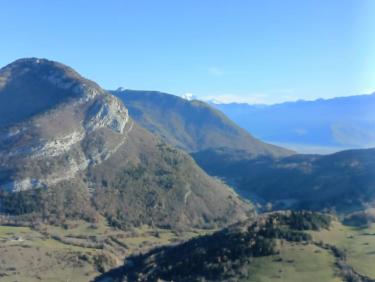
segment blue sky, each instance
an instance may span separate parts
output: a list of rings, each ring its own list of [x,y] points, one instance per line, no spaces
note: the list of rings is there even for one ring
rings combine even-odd
[[[4,0],[0,8],[1,39],[0,50],[0,65],[3,66],[20,57],[43,57],[59,61],[71,66],[87,77],[96,81],[104,88],[113,89],[122,86],[126,88],[156,90],[182,95],[186,93],[191,93],[201,98],[216,98],[223,101],[235,101],[255,103],[273,103],[289,100],[323,98],[369,93],[375,90],[375,1],[371,0],[261,0],[257,1],[237,0],[200,0],[178,1],[174,0],[94,1],[82,0],[46,1],[36,0],[30,1]]]

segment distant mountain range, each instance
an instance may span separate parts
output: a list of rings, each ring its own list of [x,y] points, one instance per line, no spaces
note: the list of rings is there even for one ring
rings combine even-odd
[[[352,96],[324,100],[288,102],[274,105],[255,105],[231,103],[229,104],[222,104],[212,103],[213,106],[220,110],[240,126],[253,134],[258,138],[278,144],[282,144],[301,152],[329,152],[352,148],[362,148],[375,147],[375,94],[370,95]]]
[[[187,228],[195,226],[224,225],[244,217],[251,211],[250,205],[240,199],[229,187],[205,174],[195,163],[189,155],[168,145],[139,125],[129,116],[128,111],[121,101],[101,88],[95,83],[82,77],[72,69],[62,64],[48,60],[31,58],[18,60],[0,69],[0,213],[25,220],[38,219],[60,225],[67,219],[82,219],[93,221],[100,216],[104,216],[111,225],[121,228],[145,224],[157,226]]]

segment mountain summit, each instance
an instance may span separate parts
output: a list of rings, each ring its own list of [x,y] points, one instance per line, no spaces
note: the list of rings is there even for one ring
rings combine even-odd
[[[129,117],[127,109],[118,99],[102,89],[95,83],[82,77],[72,69],[62,64],[48,60],[31,58],[18,60],[0,70],[0,106],[3,113],[0,117],[0,203],[1,213],[24,217],[31,216],[59,223],[68,218],[81,218],[94,221],[101,214],[112,224],[119,227],[144,224],[174,227],[178,225],[183,227],[226,224],[243,217],[250,211],[249,205],[239,199],[237,195],[226,186],[205,174],[188,155],[169,146],[138,125]]]
[[[93,98],[98,94],[104,93],[97,84],[82,77],[72,69],[62,64],[44,59],[29,58],[27,59],[20,59],[8,65],[0,70],[0,109],[2,113],[0,120],[0,125],[5,126],[22,121],[34,115],[47,110],[73,98]]]
[[[123,137],[131,127],[127,110],[122,103],[102,90],[98,85],[82,77],[72,69],[61,64],[43,59],[21,59],[7,66],[0,71],[0,102],[3,113],[0,118],[1,131],[0,144],[1,155],[0,162],[1,166],[13,170],[17,177],[3,184],[6,190],[17,191],[44,187],[71,179],[90,165],[97,164],[109,158],[124,141]],[[81,146],[91,139],[96,139],[101,144],[93,150],[88,146]]]

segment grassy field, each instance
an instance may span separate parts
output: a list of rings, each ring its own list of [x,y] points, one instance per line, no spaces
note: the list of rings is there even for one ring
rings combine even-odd
[[[346,262],[355,269],[354,270],[361,274],[369,277],[375,280],[375,225],[370,227],[360,228],[347,226],[335,221],[330,229],[318,232],[312,232],[315,241],[320,241],[319,240],[336,246],[345,252],[347,257]]]
[[[7,282],[22,281],[86,281],[95,276],[96,271],[93,266],[78,259],[80,255],[86,254],[91,255],[87,249],[74,246],[70,246],[49,238],[39,233],[28,228],[20,227],[14,227],[0,226],[0,269],[1,281]]]
[[[193,237],[204,232],[199,230],[177,234],[168,230],[153,229],[144,226],[127,232],[110,228],[103,220],[94,225],[82,221],[67,222],[66,228],[51,226],[42,226],[36,230],[24,227],[0,226],[0,281],[5,282],[26,281],[30,282],[37,281],[47,281],[78,282],[89,281],[98,275],[100,270],[107,270],[122,264],[124,257],[130,254],[145,251],[155,246],[168,244]]]
[[[242,282],[253,282],[300,281],[313,282],[322,281],[333,282],[344,281],[338,274],[337,266],[335,265],[336,259],[331,252],[312,243],[306,245],[298,243],[287,243],[279,244],[280,253],[277,255],[255,258],[248,267],[249,278],[242,280]],[[375,226],[360,228],[356,227],[346,226],[335,220],[329,230],[314,231],[310,232],[314,242],[322,242],[336,247],[345,252],[346,256],[345,262],[355,270],[359,274],[375,280]]]
[[[249,278],[243,280],[240,282],[273,282],[279,281],[298,282],[302,281],[307,282],[315,282],[319,281],[332,282],[336,282],[343,281],[335,275],[334,266],[334,258],[328,251],[320,249],[314,245],[292,244],[284,242],[282,246],[279,246],[280,250],[280,254],[266,257],[255,258],[248,268]]]

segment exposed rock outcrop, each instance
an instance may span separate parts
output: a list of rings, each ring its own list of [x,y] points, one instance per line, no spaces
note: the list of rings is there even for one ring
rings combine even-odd
[[[98,164],[107,159],[116,151],[126,138],[125,128],[129,120],[128,112],[122,103],[114,97],[106,93],[93,83],[86,80],[69,68],[50,61],[38,59],[24,59],[7,66],[0,73],[2,83],[0,100],[4,100],[12,95],[21,96],[16,90],[23,87],[25,83],[32,83],[33,92],[26,95],[34,96],[35,91],[44,92],[44,99],[54,101],[52,105],[43,111],[38,111],[27,119],[20,119],[16,122],[2,128],[0,138],[0,164],[5,169],[15,169],[22,163],[22,169],[17,169],[17,177],[2,184],[8,191],[17,191],[45,187],[76,177],[77,173],[84,170],[91,164]],[[94,135],[105,129],[109,138],[104,138],[99,146],[93,147],[89,150],[82,149],[82,144],[87,142]],[[67,91],[67,95],[63,96],[58,100],[49,96],[56,95],[57,89]],[[31,173],[27,167],[33,168],[45,166],[42,171]],[[4,124],[9,116],[3,115],[0,119],[0,124]],[[22,101],[17,110],[22,113]],[[58,164],[64,163],[64,169]],[[55,90],[48,92],[49,87]],[[47,88],[45,83],[50,84]],[[44,165],[49,163],[54,165]]]

